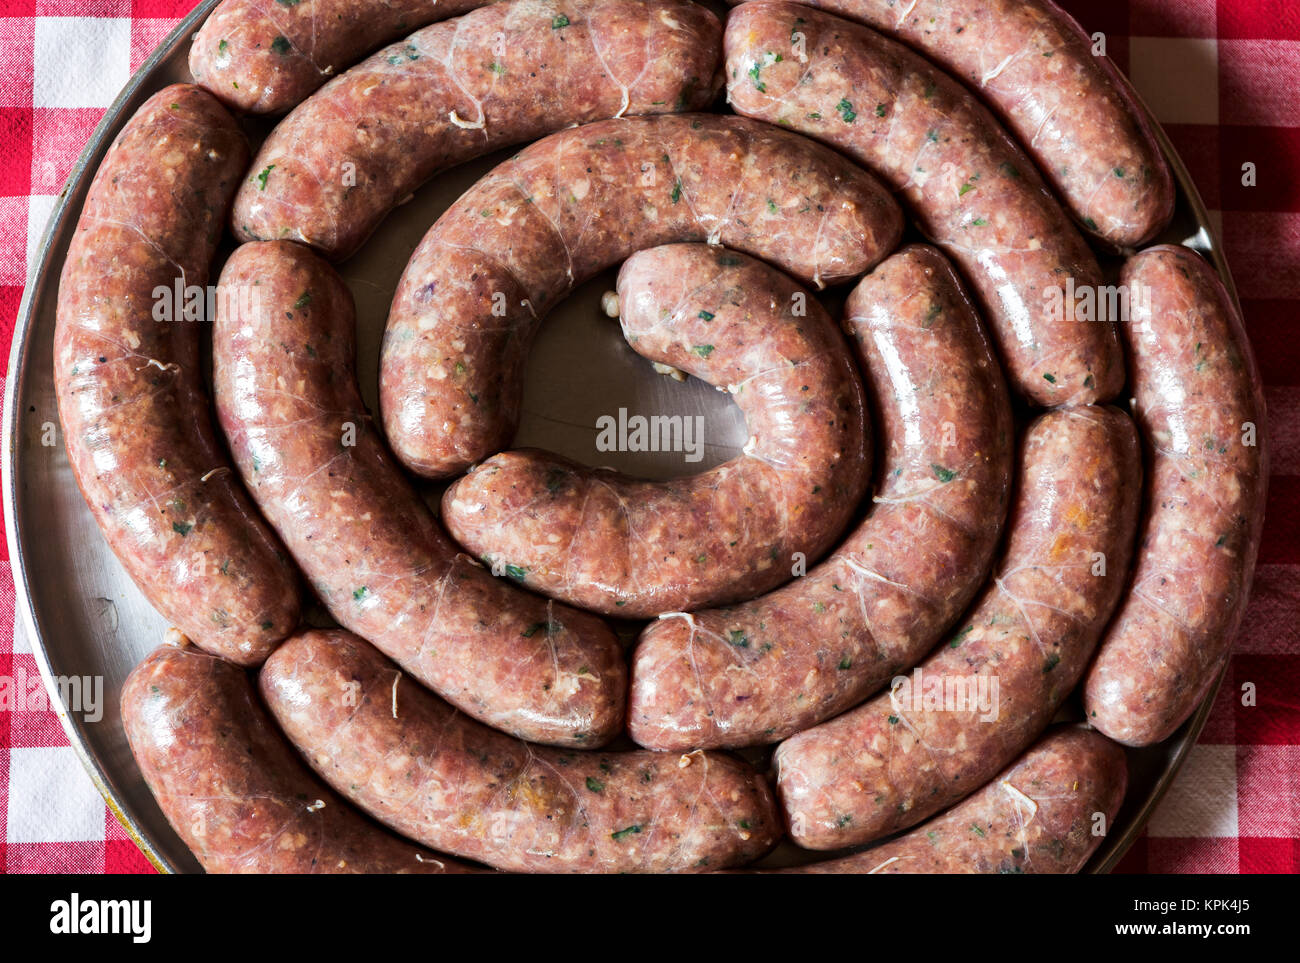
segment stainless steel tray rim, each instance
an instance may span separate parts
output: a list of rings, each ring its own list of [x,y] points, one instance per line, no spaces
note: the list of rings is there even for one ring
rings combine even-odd
[[[15,610],[32,644],[33,655],[54,709],[77,757],[111,811],[151,863],[162,872],[171,873],[183,869],[157,845],[130,806],[122,804],[114,787],[115,774],[108,771],[60,699],[53,660],[42,634],[19,519],[20,400],[31,357],[37,294],[50,284],[63,259],[51,257],[51,250],[74,229],[83,195],[94,169],[127,115],[126,109],[145,89],[158,87],[156,74],[189,39],[219,0],[203,0],[148,56],[104,114],[68,176],[41,235],[38,257],[28,276],[15,323],[5,390],[2,435],[4,450],[0,471],[7,540],[15,587]],[[1182,740],[1159,780],[1130,821],[1118,845],[1106,847],[1104,859],[1094,858],[1089,868],[1094,872],[1110,871],[1140,833],[1177,774],[1204,723],[1227,668],[1191,720],[1180,729]],[[1182,242],[1208,257],[1219,272],[1235,305],[1240,309],[1238,295],[1219,241],[1208,232],[1212,221],[1188,171],[1161,127],[1152,117],[1151,126],[1175,174],[1180,194],[1190,209],[1199,231]]]

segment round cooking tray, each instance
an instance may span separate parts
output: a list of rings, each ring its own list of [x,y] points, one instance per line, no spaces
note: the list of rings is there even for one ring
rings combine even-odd
[[[21,631],[30,639],[41,674],[72,746],[109,806],[152,863],[165,872],[197,871],[200,867],[154,803],[129,752],[118,709],[120,690],[131,669],[162,640],[166,625],[139,592],[113,556],[79,494],[59,432],[51,361],[58,279],[88,186],[111,140],[146,99],[169,82],[188,81],[188,41],[218,0],[205,0],[155,49],[106,113],[76,163],[51,215],[18,313],[4,401],[3,500]],[[737,454],[747,438],[742,417],[728,400],[694,379],[682,385],[658,376],[624,344],[617,325],[601,318],[600,292],[613,286],[609,272],[577,290],[544,324],[529,359],[520,445],[540,445],[581,460],[657,478],[704,470]],[[366,401],[375,410],[379,342],[393,290],[410,253],[437,216],[505,153],[463,166],[437,178],[391,216],[364,250],[341,267],[358,307],[359,372]],[[1173,779],[1209,715],[1213,692],[1174,736],[1157,746],[1129,752],[1129,795],[1108,837],[1088,865],[1089,871],[1108,872],[1132,844]],[[710,433],[704,461],[688,465],[678,455],[595,452],[596,415],[620,409],[704,415]],[[1213,262],[1235,302],[1237,295],[1202,200],[1170,142],[1156,129],[1179,188],[1174,224],[1157,240],[1191,246]],[[71,676],[103,676],[102,718],[93,723],[61,706],[52,679]],[[806,862],[810,856],[785,843],[764,865]],[[256,144],[270,128],[266,120],[249,120],[245,125]],[[1082,718],[1076,695],[1060,718]],[[1113,276],[1121,261],[1102,253],[1103,265]]]

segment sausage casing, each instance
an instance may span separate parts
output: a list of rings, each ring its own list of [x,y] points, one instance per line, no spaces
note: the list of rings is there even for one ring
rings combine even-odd
[[[415,676],[476,718],[533,741],[591,746],[603,744],[622,727],[627,670],[613,632],[596,617],[525,593],[458,552],[391,457],[365,409],[355,378],[355,315],[350,293],[332,268],[307,248],[286,241],[242,245],[227,262],[219,284],[224,294],[214,330],[214,368],[219,414],[236,462],[251,490],[335,620],[378,644]]]
[[[857,286],[846,304],[844,325],[857,349],[872,406],[878,415],[884,459],[871,513],[826,562],[770,595],[727,608],[666,616],[644,629],[633,659],[630,730],[638,744],[657,749],[736,747],[779,741],[848,709],[926,653],[972,599],[987,574],[1007,511],[1015,439],[1006,389],[986,335],[949,262],[934,248],[912,245],[883,262]]]
[[[593,469],[541,451],[510,452],[490,458],[450,486],[443,499],[443,517],[455,540],[486,562],[510,564],[525,584],[542,593],[604,614],[640,618],[753,595],[789,579],[795,558],[817,560],[838,537],[856,507],[870,472],[863,390],[845,341],[821,305],[788,276],[744,254],[702,244],[677,244],[637,252],[624,265],[617,280],[623,334],[637,354],[689,373],[730,394],[745,416],[751,438],[740,455],[706,472],[666,481],[635,479],[609,469]]]
[[[108,151],[90,187],[61,275],[54,346],[54,372],[60,418],[71,465],[85,500],[115,554],[155,609],[203,648],[243,664],[256,664],[295,627],[299,612],[298,579],[279,544],[243,490],[218,439],[200,365],[200,341],[210,265],[236,185],[248,161],[248,144],[233,119],[209,93],[192,85],[172,85],[155,94],[134,115]]]
[[[1099,237],[1119,247],[1135,246],[1151,239],[1171,221],[1174,205],[1173,179],[1146,115],[1103,48],[1052,0],[808,0],[805,5],[836,13],[897,37],[960,79],[982,96],[1030,153],[1082,225]]]
[[[1256,363],[1241,318],[1214,270],[1191,249],[1164,245],[1144,251],[1127,261],[1122,278],[1137,309],[1124,331],[1132,369],[1135,413],[1148,455],[1150,478],[1132,587],[1105,637],[1086,681],[1085,706],[1089,722],[1118,741],[1135,746],[1163,741],[1190,715],[1219,676],[1246,606],[1261,536],[1268,476],[1265,404]]]
[[[1127,786],[1127,766],[1123,750],[1102,735],[1084,728],[1064,727],[1048,733],[988,785],[947,812],[893,840],[861,853],[783,871],[804,874],[1076,874],[1105,838],[1120,808]]]
[[[1123,361],[1112,318],[1090,318],[1087,294],[1101,289],[1104,278],[1093,254],[1027,158],[984,107],[959,84],[909,49],[864,27],[793,3],[755,2],[733,10],[726,31],[728,94],[736,112],[794,129],[836,147],[884,178],[908,202],[922,230],[957,262],[971,284],[995,338],[1012,387],[1036,405],[1089,404],[1116,397],[1124,381]]]
[[[273,5],[259,0],[222,0],[192,40],[188,64],[195,81],[235,109],[260,114],[278,113],[292,108],[332,76],[378,46],[428,22],[457,15],[483,5],[491,0],[386,0],[379,4],[365,0],[278,0]]]
[[[682,757],[641,751],[618,753],[571,752],[529,745],[481,726],[411,682],[376,650],[349,633],[312,631],[293,637],[278,649],[261,674],[261,689],[274,717],[320,775],[376,818],[408,836],[504,870],[527,872],[696,872],[743,863],[765,854],[780,833],[779,822],[766,781],[746,764],[729,756],[699,752]]]
[[[492,4],[460,18],[430,26],[377,53],[330,82],[286,117],[265,140],[236,198],[231,224],[241,240],[286,239],[307,243],[333,259],[346,258],[362,244],[388,212],[440,170],[568,126],[616,116],[702,109],[712,101],[719,85],[721,25],[710,11],[687,0],[513,0]]]
[[[297,874],[302,873],[431,873],[468,871],[466,867],[398,839],[362,817],[307,769],[267,714],[244,671],[230,663],[184,645],[165,644],[146,657],[127,678],[121,697],[123,721],[130,748],[149,788],[169,822],[209,873]]]
[[[575,286],[639,250],[673,242],[711,241],[757,256],[809,284],[844,282],[869,269],[896,244],[902,229],[901,213],[881,184],[841,156],[802,137],[744,118],[690,114],[609,120],[554,134],[534,143],[479,181],[436,222],[417,248],[398,285],[384,338],[380,382],[383,423],[395,453],[413,472],[432,477],[451,476],[509,446],[519,419],[523,362],[539,319]]]
[[[1041,733],[1080,678],[1126,582],[1141,487],[1141,464],[1134,425],[1125,414],[1113,408],[1067,407],[1039,416],[1025,434],[1006,551],[990,584],[952,638],[943,644],[909,676],[896,678],[891,690],[831,721],[792,737],[776,749],[778,789],[795,841],[810,849],[829,849],[866,842],[914,824],[957,801],[989,780]]]

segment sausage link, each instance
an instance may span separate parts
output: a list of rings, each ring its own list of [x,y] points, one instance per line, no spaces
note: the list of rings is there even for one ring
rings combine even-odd
[[[830,11],[897,37],[966,83],[988,103],[1031,154],[1079,221],[1093,234],[1119,247],[1137,246],[1153,238],[1169,224],[1174,208],[1174,182],[1149,120],[1127,81],[1106,56],[1094,54],[1094,40],[1051,0],[804,0],[805,5]]]
[[[487,729],[417,686],[403,683],[403,674],[371,647],[349,633],[311,631],[292,638],[276,652],[261,674],[261,692],[285,732],[325,780],[381,821],[410,837],[505,870],[525,872],[654,872],[699,871],[741,864],[765,854],[780,835],[779,820],[766,782],[745,763],[727,756],[700,752],[678,757],[642,751],[615,753],[568,752],[532,746]]]
[[[989,780],[1038,735],[1079,680],[1126,582],[1141,488],[1141,465],[1135,430],[1129,418],[1117,409],[1085,407],[1058,409],[1037,418],[1025,436],[1007,549],[992,581],[959,631],[907,677],[896,678],[890,691],[837,718],[786,740],[775,752],[778,788],[796,842],[808,848],[827,849],[867,842],[912,825],[949,806]]]
[[[617,280],[624,336],[637,354],[689,373],[731,394],[745,416],[751,438],[740,455],[708,472],[667,481],[637,480],[608,469],[592,469],[544,451],[517,451],[494,456],[454,483],[443,497],[443,518],[455,540],[489,564],[508,564],[526,585],[547,595],[605,614],[636,618],[750,596],[786,581],[796,552],[815,560],[837,539],[857,506],[870,473],[863,389],[843,338],[821,305],[789,277],[743,254],[698,243],[657,247],[632,255]]]
[[[478,182],[436,222],[417,248],[398,285],[382,348],[380,386],[384,426],[397,456],[414,472],[431,477],[450,476],[509,446],[519,419],[523,363],[540,317],[575,286],[642,249],[672,242],[710,241],[753,254],[816,286],[845,281],[867,270],[896,244],[902,230],[901,212],[877,180],[833,152],[796,135],[741,118],[706,115],[677,115],[611,120],[557,133],[533,144]]]
[[[124,727],[133,756],[164,815],[207,872],[277,874],[324,873],[455,873],[471,871],[454,861],[402,841],[362,817],[304,766],[259,702],[247,674],[231,663],[195,650],[184,639],[160,646],[135,668],[124,685],[121,700]]]
[[[1007,510],[1015,438],[1006,388],[974,310],[949,263],[932,247],[912,246],[886,260],[860,283],[847,302],[845,328],[855,341],[871,401],[879,417],[884,461],[872,511],[827,562],[773,594],[730,608],[665,616],[643,630],[633,661],[630,730],[637,743],[655,749],[738,747],[778,741],[846,710],[923,656],[967,606],[987,574]]]
[[[434,20],[452,17],[481,6],[491,0],[336,0],[221,0],[191,42],[189,69],[195,81],[234,109],[259,114],[278,113],[292,108],[329,79],[376,47]]]
[[[1083,321],[1075,299],[1100,289],[1104,280],[1096,259],[1027,158],[984,107],[951,78],[903,46],[861,26],[793,3],[748,3],[732,12],[726,30],[728,97],[738,113],[785,126],[835,146],[886,179],[914,209],[920,228],[957,262],[972,285],[990,325],[1013,387],[1031,402],[1043,406],[1092,403],[1116,397],[1124,382],[1123,360],[1112,320]]]
[[[64,263],[59,290],[53,358],[59,414],[72,469],[89,508],[118,560],[156,609],[203,648],[245,665],[259,663],[296,625],[299,614],[298,578],[279,544],[243,490],[216,435],[200,365],[200,318],[186,316],[195,290],[202,294],[232,195],[248,161],[248,144],[233,119],[209,93],[190,85],[172,85],[152,96],[133,116],[108,151],[93,180]]]
[[[1106,836],[1093,831],[1098,827],[1111,828],[1127,789],[1127,766],[1123,751],[1102,735],[1080,727],[1063,727],[1050,732],[980,791],[942,815],[889,842],[854,855],[781,871],[802,874],[1065,874],[1078,873]]]
[[[1139,747],[1169,738],[1207,694],[1227,658],[1247,602],[1261,536],[1268,478],[1265,404],[1256,363],[1241,318],[1215,271],[1193,251],[1173,245],[1145,250],[1127,262],[1121,278],[1136,309],[1125,332],[1133,373],[1134,408],[1149,458],[1151,476],[1132,588],[1104,640],[1086,682],[1085,705],[1089,722],[1118,741]]]
[[[330,266],[306,248],[288,241],[244,245],[233,254],[222,273],[213,354],[219,415],[236,462],[258,502],[338,623],[374,641],[413,675],[476,718],[532,741],[585,746],[601,745],[622,728],[627,670],[615,636],[598,618],[522,592],[457,551],[388,453],[366,410],[355,380],[355,315],[350,293]]]
[[[720,84],[721,25],[711,11],[686,0],[515,0],[485,7],[458,19],[433,25],[379,52],[334,80],[283,120],[264,142],[235,201],[232,223],[241,240],[288,239],[310,244],[335,260],[353,254],[393,208],[440,170],[565,127],[616,116],[700,109],[711,103]]]

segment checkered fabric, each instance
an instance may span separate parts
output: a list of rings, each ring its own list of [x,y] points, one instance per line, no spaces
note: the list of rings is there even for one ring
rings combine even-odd
[[[1166,799],[1121,868],[1130,872],[1300,872],[1300,545],[1300,152],[1300,3],[1290,0],[1067,0],[1063,4],[1091,32],[1105,32],[1109,54],[1135,82],[1187,162],[1216,224],[1234,274],[1265,381],[1273,448],[1268,519],[1254,591],[1230,670],[1209,723]],[[190,0],[0,0],[0,349],[7,355],[26,271],[55,198],[91,130],[131,73],[190,7]],[[33,693],[20,708],[0,712],[0,872],[150,872],[150,867],[110,815],[78,763],[54,714]],[[14,592],[7,558],[0,557],[0,678],[41,687],[32,654],[12,632]],[[1243,186],[1243,164],[1255,164],[1257,186]],[[1247,682],[1257,689],[1255,706],[1241,704]]]

